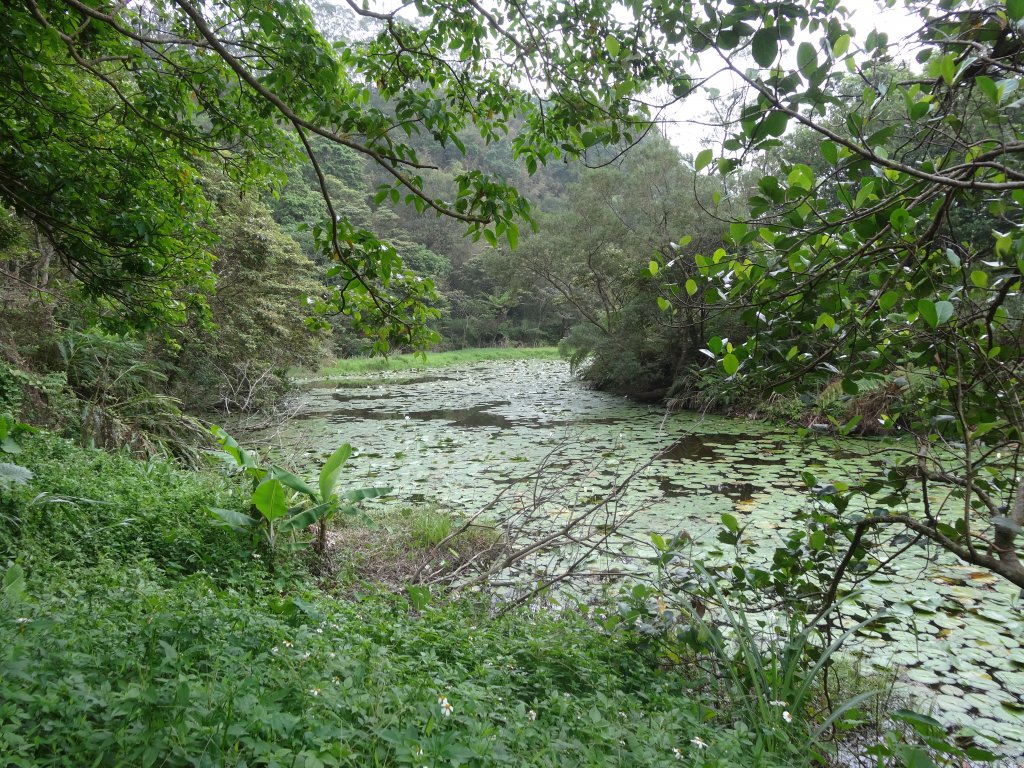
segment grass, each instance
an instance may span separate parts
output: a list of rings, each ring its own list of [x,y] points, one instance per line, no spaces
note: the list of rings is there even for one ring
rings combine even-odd
[[[206,505],[240,509],[246,495],[228,478],[81,448],[43,433],[25,438],[17,461],[35,474],[27,484],[0,488],[0,752],[5,766],[347,766],[355,767],[490,766],[745,766],[766,768],[804,763],[800,756],[767,749],[733,711],[706,706],[700,682],[654,664],[635,648],[628,633],[601,631],[576,612],[514,611],[496,618],[489,599],[419,602],[362,583],[357,599],[326,594],[295,558],[282,560],[274,571],[246,540],[215,524]],[[424,552],[452,530],[452,521],[435,508],[392,510],[379,522],[392,528],[389,547]]]
[[[393,505],[376,514],[372,525],[358,518],[351,519],[329,533],[330,547],[327,571],[341,576],[341,583],[366,581],[381,584],[400,591],[421,570],[435,577],[452,572],[468,560],[481,565],[490,562],[500,551],[502,536],[496,528],[485,525],[474,525],[460,532],[464,520],[434,505]]]
[[[494,347],[496,348],[479,348],[427,353],[424,357],[408,354],[389,357],[357,358],[342,359],[322,368],[316,375],[325,376],[356,374],[384,371],[399,371],[469,364],[488,361],[537,359],[548,360],[561,359],[557,347],[516,348]]]

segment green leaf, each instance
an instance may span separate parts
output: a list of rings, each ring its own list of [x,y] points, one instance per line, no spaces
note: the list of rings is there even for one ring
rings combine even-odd
[[[751,41],[751,53],[756,63],[761,67],[766,68],[772,66],[775,62],[779,54],[778,28],[762,28],[755,33]]]
[[[970,278],[973,285],[979,288],[987,288],[989,279],[987,273],[981,270],[975,270],[971,272]]]
[[[935,303],[935,307],[937,316],[937,321],[939,325],[943,324],[953,316],[955,311],[953,304],[948,301],[940,301]]]
[[[809,544],[812,550],[819,551],[825,547],[827,541],[827,537],[825,532],[821,530],[816,530],[809,536]]]
[[[797,52],[797,65],[801,73],[805,78],[810,79],[817,69],[817,52],[815,46],[808,42],[804,42],[799,45]]]
[[[254,491],[252,497],[252,503],[263,515],[266,520],[272,522],[287,514],[288,510],[287,499],[284,485],[276,479],[265,479]]]
[[[922,299],[917,302],[918,310],[922,316],[931,327],[935,328],[947,321],[953,316],[955,309],[953,305],[947,301],[943,301],[933,302],[927,299]]]
[[[889,714],[892,719],[904,722],[912,726],[920,733],[922,729],[936,729],[940,732],[944,730],[942,724],[932,717],[906,709],[897,709]]]
[[[207,507],[208,511],[212,514],[224,525],[240,530],[245,530],[253,528],[259,524],[259,520],[248,515],[233,510],[211,507]]]
[[[1024,18],[1024,0],[1007,0],[1006,5],[1007,16],[1014,21],[1018,21]]]
[[[671,306],[670,302],[663,297],[659,296],[657,299],[657,303],[661,311],[665,311],[669,310]]]
[[[883,312],[887,312],[898,303],[900,296],[898,292],[889,290],[885,292],[879,299],[879,307]]]
[[[838,161],[838,148],[836,144],[829,140],[821,141],[820,149],[820,153],[825,160],[832,165],[835,165]]]
[[[343,498],[350,502],[355,503],[363,500],[375,498],[388,495],[392,492],[392,488],[388,487],[370,487],[372,488],[353,489],[342,494]]]
[[[309,485],[302,479],[289,471],[277,466],[271,466],[268,477],[279,480],[284,485],[315,500],[317,497],[317,491]]]
[[[428,607],[431,601],[431,592],[429,586],[414,586],[410,585],[407,589],[412,606],[414,610],[421,611]],[[469,756],[474,756],[475,753]]]
[[[816,331],[822,327],[832,330],[835,327],[836,323],[835,319],[828,313],[821,313],[817,319],[814,327]]]
[[[656,276],[659,270],[659,266],[657,262],[651,259],[648,266],[648,270],[651,276]]]
[[[851,41],[850,35],[844,34],[839,37],[833,44],[832,49],[833,56],[837,59],[843,56],[849,48]]]
[[[727,375],[731,376],[731,375],[735,374],[739,367],[739,362],[735,354],[729,353],[722,360],[723,367]]]
[[[698,289],[697,283],[692,278],[686,280],[685,285],[685,290],[689,296],[693,296],[697,293]]]
[[[618,58],[620,50],[620,44],[617,38],[613,34],[608,34],[605,38],[605,47],[609,54],[614,58]]]
[[[328,517],[337,507],[337,503],[334,499],[305,510],[282,521],[278,525],[279,531],[286,532],[305,529],[316,523],[323,518]]]
[[[1000,100],[998,88],[995,82],[990,78],[981,74],[975,80],[977,87],[993,106],[998,106]],[[1023,5],[1024,0],[1020,0]]]
[[[506,227],[506,236],[510,249],[513,250],[517,250],[519,233],[518,228],[515,224],[509,222]]]
[[[731,514],[726,513],[721,515],[721,522],[727,529],[734,533],[738,532],[739,527],[737,519]]]
[[[352,454],[352,446],[345,442],[335,450],[322,467],[319,476],[320,501],[327,501],[333,493],[342,466]]]
[[[930,327],[935,328],[938,326],[938,315],[934,302],[928,299],[922,299],[917,301],[917,307],[918,311]]]
[[[697,155],[694,166],[696,171],[700,171],[711,163],[713,156],[713,152],[710,148],[703,150]]]

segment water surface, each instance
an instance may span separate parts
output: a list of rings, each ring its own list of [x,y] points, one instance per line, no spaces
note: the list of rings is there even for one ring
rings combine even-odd
[[[578,504],[591,503],[632,472],[642,467],[618,505],[631,515],[626,536],[617,540],[625,564],[652,532],[667,535],[686,532],[708,565],[727,557],[716,540],[721,514],[730,512],[746,529],[744,536],[768,552],[792,526],[789,514],[806,502],[801,472],[810,470],[820,483],[860,484],[886,471],[889,442],[866,439],[797,439],[792,431],[754,422],[688,413],[665,414],[665,410],[590,390],[571,377],[565,363],[548,361],[501,361],[464,366],[394,384],[395,374],[381,373],[371,386],[341,389],[324,380],[297,396],[297,416],[276,431],[247,436],[252,444],[274,443],[283,459],[312,471],[340,443],[349,442],[357,449],[344,480],[353,485],[390,485],[400,499],[429,500],[473,512],[546,460],[552,478],[571,487]],[[937,564],[924,547],[916,547],[900,558],[897,570],[871,580],[861,601],[863,616],[884,608],[902,619],[882,632],[860,638],[851,649],[869,667],[901,666],[922,710],[930,709],[948,725],[972,729],[997,739],[1004,754],[1024,755],[1024,626],[1015,587],[943,556]]]

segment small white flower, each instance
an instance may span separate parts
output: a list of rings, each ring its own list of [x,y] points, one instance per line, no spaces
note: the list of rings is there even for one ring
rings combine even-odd
[[[328,655],[330,659],[332,659],[336,658],[336,653],[334,652],[330,652]]]
[[[309,652],[304,652],[300,657],[301,661],[306,661],[311,657],[311,653]]]
[[[440,706],[442,715],[445,717],[448,717],[452,715],[454,710],[453,707],[445,696],[438,696],[438,703]]]
[[[424,755],[424,751],[422,747],[421,746],[417,746],[413,753],[415,757],[421,757]]]
[[[708,746],[706,742],[704,742],[700,737],[696,737],[691,740],[691,743],[699,749],[704,749]]]
[[[261,560],[262,556],[258,553],[253,553],[252,557],[253,557],[254,560]]]
[[[271,653],[275,655],[279,653],[279,647],[275,646],[271,648]]]
[[[787,706],[787,702],[780,700],[773,700],[768,702],[770,705],[775,706],[785,707]]]
[[[567,698],[571,698],[571,694],[567,692],[563,692],[563,697]]]
[[[316,634],[323,634],[323,629],[320,627],[318,627],[314,630]]]
[[[332,682],[337,685],[341,683],[341,679],[339,677],[335,676],[332,678]]]
[[[627,715],[624,711],[620,711],[619,710],[618,715],[621,719],[626,720],[628,716]]]
[[[283,640],[281,644],[288,648],[289,648],[293,647],[293,643],[287,640]]]
[[[309,692],[312,696],[317,697],[321,694],[321,689],[317,687],[313,687]]]
[[[782,716],[783,720],[787,723],[791,723],[793,719],[792,714],[788,711],[783,711]]]
[[[32,620],[31,619],[26,617],[20,617],[15,619],[16,624],[24,624],[28,623]]]
[[[674,757],[679,760],[683,760],[684,756],[682,752],[679,748],[673,748],[672,751]]]
[[[532,709],[528,711],[527,716],[530,721],[535,721],[537,716],[536,712]]]

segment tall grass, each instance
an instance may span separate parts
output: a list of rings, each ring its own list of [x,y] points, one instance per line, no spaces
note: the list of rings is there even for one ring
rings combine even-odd
[[[515,348],[502,348],[478,348],[428,353],[424,356],[408,354],[389,357],[353,358],[338,360],[320,370],[318,375],[334,375],[357,374],[382,371],[397,371],[458,365],[489,361],[537,359],[548,360],[556,360],[560,357],[557,347]]]

